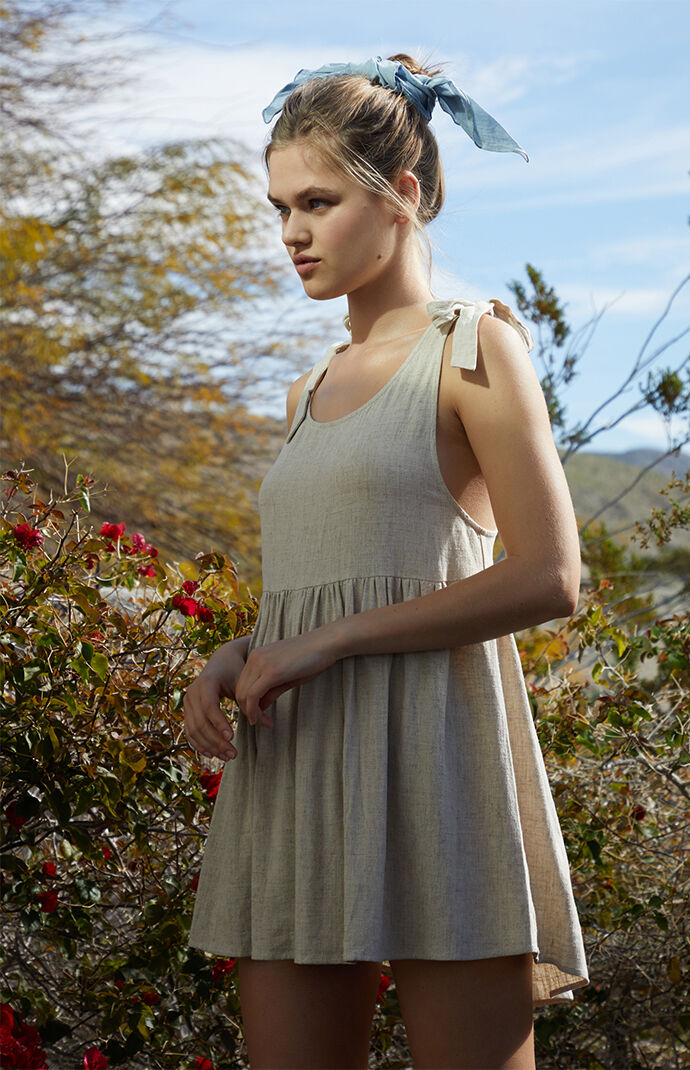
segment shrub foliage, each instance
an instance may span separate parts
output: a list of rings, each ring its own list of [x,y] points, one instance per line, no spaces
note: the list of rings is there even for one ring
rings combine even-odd
[[[5,472],[0,520],[2,856],[3,974],[0,1050],[5,1066],[121,1066],[148,1068],[246,1065],[233,960],[215,959],[186,946],[201,851],[222,767],[208,768],[191,753],[182,732],[184,689],[216,646],[252,630],[258,601],[239,601],[236,569],[220,552],[201,553],[192,564],[166,563],[141,533],[128,534],[116,518],[96,532],[86,524],[93,479],[81,476],[61,499],[44,502],[26,469]],[[679,614],[656,620],[653,607],[602,575],[561,630],[529,632],[520,642],[524,670],[568,850],[591,969],[591,983],[569,1007],[548,1007],[538,1015],[536,1033],[542,1067],[665,1067],[682,1064],[687,1018],[685,988],[683,834],[689,794],[683,774],[688,744],[688,618]],[[395,990],[384,972],[371,1044],[377,1066],[409,1066]],[[671,522],[682,524],[683,510],[674,509]],[[602,563],[602,538],[595,540],[597,560]]]

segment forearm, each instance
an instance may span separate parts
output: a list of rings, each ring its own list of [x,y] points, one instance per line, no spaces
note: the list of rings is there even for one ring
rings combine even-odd
[[[482,642],[571,613],[574,609],[572,594],[568,594],[555,575],[550,576],[543,565],[517,557],[508,557],[482,571],[418,598],[350,615],[336,620],[320,629],[338,658],[362,654],[381,654],[442,649]]]

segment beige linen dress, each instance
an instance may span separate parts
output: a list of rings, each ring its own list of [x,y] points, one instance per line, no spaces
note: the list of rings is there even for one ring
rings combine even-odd
[[[306,684],[282,694],[271,709],[275,727],[253,726],[240,715],[234,740],[239,756],[225,766],[204,854],[190,936],[191,945],[224,956],[331,963],[408,958],[462,960],[534,952],[534,1003],[572,999],[572,990],[587,982],[586,964],[565,849],[534,726],[514,637],[510,636],[450,649],[344,658]],[[322,424],[311,417],[310,398],[339,346],[332,346],[310,375],[283,448],[260,488],[264,589],[250,648],[305,632],[340,617],[423,595],[490,566],[496,532],[477,523],[452,497],[441,475],[436,452],[437,396],[444,340],[453,326],[452,365],[476,367],[478,318],[486,312],[508,320],[531,346],[530,335],[501,302],[434,301],[427,307],[432,323],[398,370],[370,400],[344,417]]]

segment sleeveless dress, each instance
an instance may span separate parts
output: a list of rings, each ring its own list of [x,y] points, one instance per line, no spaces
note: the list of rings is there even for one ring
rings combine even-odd
[[[411,958],[460,960],[533,952],[533,997],[535,1004],[572,1000],[572,990],[587,983],[587,968],[564,845],[536,734],[514,636],[449,649],[343,658],[308,683],[281,694],[270,711],[275,727],[252,725],[240,715],[234,737],[238,757],[225,765],[204,852],[189,944],[222,956],[293,960],[298,963],[343,963]],[[369,401],[343,417],[322,424],[311,417],[311,397],[339,346],[331,346],[309,376],[284,446],[259,489],[264,587],[250,648],[309,631],[342,616],[419,597],[490,566],[496,531],[479,525],[454,499],[441,476],[436,450],[437,395],[444,341],[452,327],[452,365],[476,367],[478,320],[485,311],[509,321],[531,348],[530,334],[501,302],[434,301],[427,306],[432,323],[394,375]]]

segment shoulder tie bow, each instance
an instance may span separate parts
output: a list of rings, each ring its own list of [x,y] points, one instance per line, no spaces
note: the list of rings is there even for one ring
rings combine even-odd
[[[477,364],[477,335],[478,321],[483,314],[488,313],[508,323],[517,331],[529,352],[534,346],[534,341],[529,331],[508,306],[496,299],[472,301],[457,299],[433,301],[427,304],[427,311],[433,324],[446,336],[454,326],[450,362],[452,366],[474,370]]]

